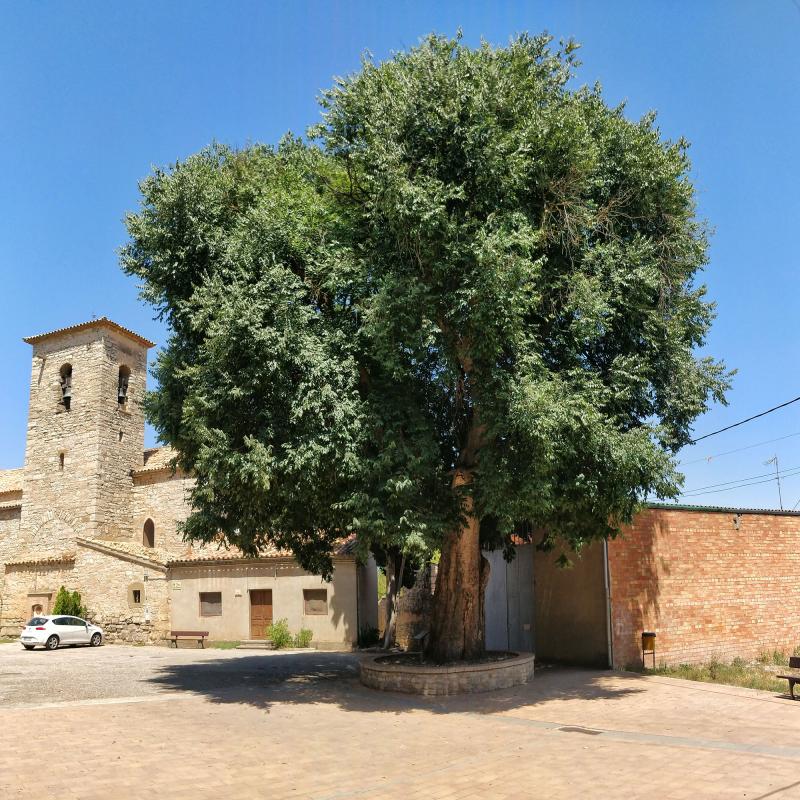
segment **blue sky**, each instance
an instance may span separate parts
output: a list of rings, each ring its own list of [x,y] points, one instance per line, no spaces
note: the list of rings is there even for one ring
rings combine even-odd
[[[122,216],[137,205],[137,182],[155,165],[166,165],[216,140],[240,146],[253,141],[275,142],[287,131],[301,132],[318,118],[316,96],[334,77],[357,69],[360,53],[367,48],[379,58],[412,45],[429,31],[451,34],[460,26],[467,42],[505,43],[514,32],[547,30],[557,38],[572,36],[583,44],[581,82],[602,81],[609,102],[627,101],[631,118],[655,108],[664,136],[689,139],[701,213],[715,229],[706,281],[719,313],[707,350],[739,369],[728,408],[716,407],[695,424],[699,436],[800,394],[796,370],[800,305],[797,289],[797,260],[800,92],[800,5],[792,0],[761,2],[417,2],[138,2],[1,2],[0,39],[0,287],[0,348],[3,370],[0,398],[0,468],[23,465],[30,351],[20,338],[104,314],[160,343],[165,331],[138,299],[135,283],[120,273],[115,250],[126,240]],[[768,472],[762,462],[777,454],[782,469],[800,466],[799,403],[684,451],[687,491]],[[777,487],[770,481],[740,489],[692,496],[692,503],[777,507]],[[784,503],[791,508],[800,498],[800,474],[783,482]],[[749,448],[706,461],[706,456]],[[781,436],[781,441],[748,447]]]

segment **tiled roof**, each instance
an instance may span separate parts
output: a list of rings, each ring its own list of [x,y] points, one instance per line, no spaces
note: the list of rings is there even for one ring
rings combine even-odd
[[[21,509],[22,504],[22,500],[10,500],[8,501],[0,501],[0,510],[4,510]]]
[[[0,470],[0,494],[15,491],[21,491],[22,487],[23,469],[21,468]]]
[[[273,546],[269,546],[261,550],[259,556],[253,558],[244,556],[238,548],[232,547],[228,548],[220,547],[215,551],[210,551],[202,548],[194,551],[190,554],[169,560],[169,564],[187,564],[224,561],[255,561],[268,558],[295,559],[290,550],[284,550]],[[355,534],[337,542],[333,555],[341,557],[354,554],[357,539]]]
[[[36,344],[48,338],[61,335],[68,333],[72,333],[95,327],[104,327],[126,336],[132,339],[148,348],[156,346],[155,344],[131,330],[116,323],[104,316],[96,319],[28,337],[23,338],[23,341],[29,344]]]
[[[80,545],[93,549],[110,551],[114,554],[118,554],[152,562],[164,566],[174,555],[160,548],[152,548],[130,541],[125,542],[100,540],[78,539]]]
[[[23,554],[16,558],[5,562],[8,565],[29,565],[46,564],[69,563],[75,560],[75,553],[58,554],[46,553],[29,553]]]
[[[175,452],[169,445],[156,448],[152,448],[144,451],[143,458],[143,466],[133,470],[133,474],[140,474],[164,470],[171,469],[171,461],[175,456]]]

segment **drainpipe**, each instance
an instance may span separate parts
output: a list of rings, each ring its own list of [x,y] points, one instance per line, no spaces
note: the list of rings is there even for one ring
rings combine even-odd
[[[358,647],[360,640],[361,625],[360,614],[360,594],[359,590],[360,586],[361,571],[359,567],[358,561],[356,558],[355,563],[356,581],[355,579],[356,587],[356,646]]]
[[[613,668],[613,651],[612,630],[611,611],[610,576],[608,550],[608,541],[604,538],[603,543],[604,579],[606,610],[607,644],[608,660],[609,668]]]

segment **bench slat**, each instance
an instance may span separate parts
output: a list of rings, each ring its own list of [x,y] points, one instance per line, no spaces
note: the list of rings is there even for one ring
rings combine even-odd
[[[204,640],[208,637],[209,633],[208,631],[170,631],[169,639],[174,643],[177,649],[177,643],[179,639],[194,639],[204,648]]]

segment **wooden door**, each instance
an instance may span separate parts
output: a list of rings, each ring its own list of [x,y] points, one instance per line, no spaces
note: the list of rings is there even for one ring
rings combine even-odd
[[[272,590],[250,590],[250,637],[254,640],[264,640],[266,637],[266,629],[272,622],[273,613],[272,610]]]

